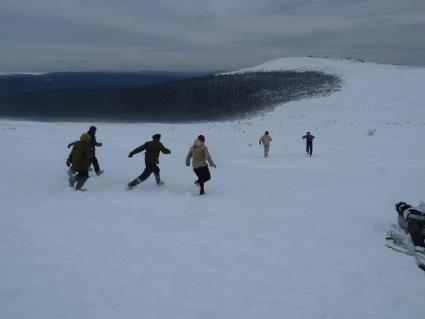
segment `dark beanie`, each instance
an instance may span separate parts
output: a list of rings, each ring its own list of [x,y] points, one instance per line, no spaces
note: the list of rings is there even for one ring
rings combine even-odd
[[[161,134],[156,134],[152,136],[152,139],[157,140],[158,138],[158,141],[161,137]]]
[[[198,137],[198,141],[199,140],[203,142],[205,142],[205,137],[203,135],[199,135]]]
[[[93,132],[96,131],[96,127],[95,126],[91,126],[89,129],[89,132]]]

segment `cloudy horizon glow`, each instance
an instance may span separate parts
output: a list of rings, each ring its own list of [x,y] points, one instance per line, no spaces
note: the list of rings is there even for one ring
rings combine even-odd
[[[187,0],[181,3],[169,0],[146,1],[142,0],[20,0],[0,0],[0,25],[3,31],[0,40],[0,72],[28,72],[122,70],[168,70],[177,71],[200,70],[233,70],[251,66],[273,59],[293,56],[342,57],[353,57],[380,63],[411,65],[425,65],[425,0],[318,0],[267,0],[262,2],[251,0]]]

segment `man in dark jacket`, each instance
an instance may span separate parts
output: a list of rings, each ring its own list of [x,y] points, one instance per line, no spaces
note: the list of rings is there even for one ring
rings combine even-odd
[[[84,191],[83,186],[89,177],[88,173],[88,169],[90,165],[92,154],[91,156],[90,137],[86,132],[80,136],[80,141],[75,142],[71,152],[66,162],[67,166],[71,166],[71,169],[77,173],[76,175],[69,178],[69,185],[73,188],[75,184],[75,190],[79,190]]]
[[[132,156],[145,150],[145,163],[146,167],[141,175],[128,184],[129,189],[131,189],[135,186],[144,181],[145,181],[153,172],[158,186],[163,184],[160,178],[160,170],[157,164],[159,164],[159,156],[160,152],[165,154],[169,154],[172,152],[164,146],[160,141],[161,136],[160,134],[156,134],[152,136],[152,141],[149,141],[140,146],[129,153],[128,157],[132,158]]]
[[[90,145],[92,157],[91,160],[91,164],[93,164],[94,169],[97,176],[101,175],[104,171],[100,169],[98,161],[95,154],[95,149],[96,147],[100,147],[104,144],[98,143],[96,139],[96,132],[97,128],[95,126],[91,126],[88,132],[87,133],[90,137]],[[67,148],[69,148],[79,141],[75,141],[77,142],[70,143]]]
[[[308,133],[301,138],[306,139],[306,150],[307,154],[312,155],[313,145],[313,141],[315,137],[314,135],[310,134],[310,132],[306,132]]]

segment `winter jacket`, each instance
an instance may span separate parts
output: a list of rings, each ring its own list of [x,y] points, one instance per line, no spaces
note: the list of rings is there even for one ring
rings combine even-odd
[[[152,141],[147,142],[130,152],[129,157],[131,157],[135,154],[139,153],[145,150],[146,150],[145,155],[145,163],[148,164],[158,164],[159,162],[159,153],[161,152],[165,154],[169,154],[172,152],[164,146],[160,141],[156,140],[152,140]]]
[[[81,140],[76,142],[73,147],[71,153],[70,153],[67,161],[71,163],[72,169],[79,171],[80,170],[88,170],[89,167],[91,162],[92,153],[91,148],[89,144],[89,139],[85,140]]]
[[[270,143],[272,140],[271,136],[269,135],[264,134],[260,139],[259,141],[260,145],[262,143],[265,147],[266,145],[266,147],[270,145]]]
[[[190,167],[190,160],[192,157],[192,166],[194,169],[205,166],[208,166],[207,163],[208,162],[210,166],[215,166],[215,165],[210,155],[207,147],[203,142],[198,139],[196,139],[193,145],[190,149],[186,157],[186,165]]]
[[[94,152],[96,146],[102,146],[102,143],[98,143],[96,139],[96,135],[95,131],[88,131],[87,134],[89,134],[91,138],[90,141],[90,145],[92,148]]]
[[[311,134],[307,134],[302,137],[302,138],[307,140],[305,141],[310,143],[314,141],[312,140],[316,137],[315,136]]]

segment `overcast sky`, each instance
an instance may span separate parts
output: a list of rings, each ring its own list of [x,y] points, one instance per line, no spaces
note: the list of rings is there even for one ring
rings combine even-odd
[[[30,72],[100,70],[229,70],[255,65],[276,58],[311,55],[321,57],[330,56],[334,57],[349,56],[376,62],[411,65],[425,65],[425,0],[180,0],[0,0],[0,72]]]

